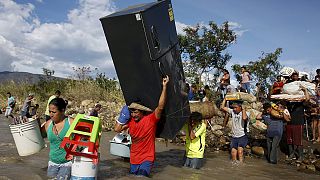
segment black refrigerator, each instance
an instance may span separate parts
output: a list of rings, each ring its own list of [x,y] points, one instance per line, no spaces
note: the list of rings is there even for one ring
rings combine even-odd
[[[186,89],[186,84],[180,55],[178,41],[171,2],[172,1],[158,1],[129,7],[104,17],[100,18],[110,51],[123,94],[127,105],[134,101],[139,100],[146,106],[153,110],[157,107],[162,88],[162,76],[167,75],[171,78],[167,87],[167,99],[165,108],[160,121],[157,126],[157,137],[161,137],[169,139],[174,138],[176,134],[182,127],[190,115],[190,111]]]

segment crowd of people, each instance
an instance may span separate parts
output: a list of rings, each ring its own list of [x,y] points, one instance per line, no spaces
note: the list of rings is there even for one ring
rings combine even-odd
[[[320,95],[320,89],[319,85],[320,75],[320,70],[317,70],[317,74],[314,82],[317,87],[316,95],[310,96],[306,87],[300,87],[304,93],[305,97],[302,101],[297,102],[264,100],[263,108],[263,112],[257,115],[256,119],[261,120],[267,124],[267,131],[266,135],[267,139],[268,161],[274,164],[278,163],[278,157],[277,153],[280,141],[285,134],[286,141],[288,148],[288,159],[303,159],[303,126],[307,117],[312,118],[312,141],[316,142],[320,142],[320,117],[319,113]],[[113,129],[117,132],[121,132],[128,129],[132,142],[130,153],[130,174],[149,176],[155,160],[155,136],[157,123],[160,119],[166,103],[167,97],[167,85],[170,77],[166,76],[162,82],[162,91],[159,98],[158,105],[154,111],[145,106],[140,102],[132,102],[129,106],[125,105],[122,109]],[[61,98],[61,93],[58,89],[49,99],[47,105],[45,115],[45,121],[41,126],[41,131],[43,136],[48,138],[50,145],[48,168],[47,175],[51,178],[70,178],[71,162],[66,160],[64,149],[59,147],[72,122],[72,118],[68,117],[65,113],[67,102]],[[244,162],[244,150],[248,143],[248,137],[250,121],[249,117],[250,115],[242,105],[242,100],[228,102],[225,97],[227,93],[233,93],[237,91],[230,83],[230,75],[228,70],[224,69],[220,82],[221,96],[223,100],[220,109],[231,119],[232,123],[231,130],[232,134],[232,138],[230,146],[231,158],[233,162]],[[199,112],[192,112],[188,120],[182,129],[186,134],[185,152],[183,166],[198,169],[202,167],[204,155],[207,123]],[[212,91],[207,84],[203,89],[199,90],[196,84],[192,84],[191,86],[187,85],[188,97],[189,101],[213,101],[214,99]],[[40,105],[33,105],[34,94],[28,94],[24,102],[20,112],[20,116],[28,118],[37,116],[37,110]],[[289,78],[287,77],[278,76],[271,89],[271,94],[280,94],[283,90],[283,86],[287,83],[301,80],[298,73],[294,72]],[[244,66],[242,68],[241,81],[237,90],[248,93],[252,93],[250,83],[251,78],[249,73]],[[6,117],[13,117],[12,112],[16,102],[14,97],[8,92],[8,97],[7,106],[5,114]],[[97,116],[102,107],[101,104],[96,104],[93,108],[89,115],[92,116]],[[310,109],[309,117],[306,113],[306,109]]]

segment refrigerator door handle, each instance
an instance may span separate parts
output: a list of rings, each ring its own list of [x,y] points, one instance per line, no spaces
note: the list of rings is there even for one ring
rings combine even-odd
[[[151,28],[151,35],[154,49],[155,48],[159,53],[160,49],[160,43],[157,32],[156,28],[152,25]]]

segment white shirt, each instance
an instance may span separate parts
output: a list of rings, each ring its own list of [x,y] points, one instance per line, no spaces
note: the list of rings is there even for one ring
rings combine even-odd
[[[246,112],[248,119],[247,121],[243,121],[242,118],[242,112],[241,112],[237,114],[234,113],[233,109],[230,109],[229,107],[228,112],[231,116],[232,122],[232,137],[239,138],[237,137],[241,137],[245,135],[245,131],[244,129],[245,123],[247,123],[246,126],[247,130],[246,131],[248,134],[249,130],[249,119],[250,113],[248,112]]]

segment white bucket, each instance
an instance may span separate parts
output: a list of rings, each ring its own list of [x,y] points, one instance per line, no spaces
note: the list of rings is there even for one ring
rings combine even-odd
[[[95,180],[97,179],[98,165],[99,164],[94,164],[92,159],[84,157],[78,156],[74,156],[72,163],[71,174],[71,179],[74,180]]]
[[[13,136],[16,147],[19,155],[22,156],[26,156],[34,154],[38,152],[43,148],[45,147],[45,143],[41,135],[40,129],[37,121],[33,120],[28,122],[15,125],[9,125],[11,132]]]

